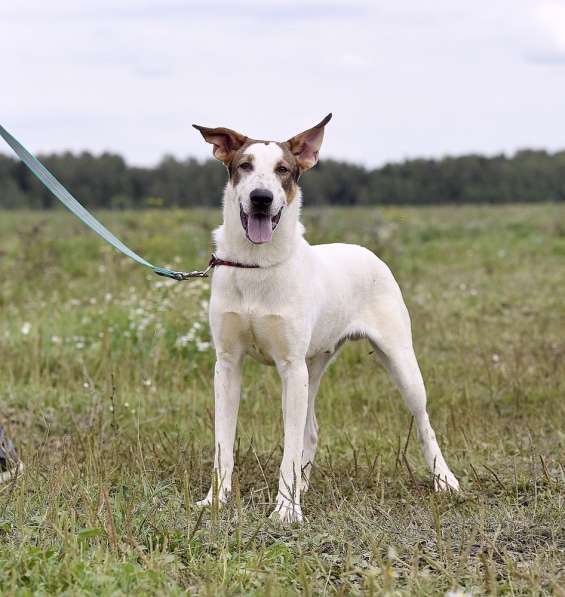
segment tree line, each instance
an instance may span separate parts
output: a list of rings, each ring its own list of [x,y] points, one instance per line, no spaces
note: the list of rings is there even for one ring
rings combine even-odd
[[[565,201],[565,151],[553,153],[541,150],[522,150],[510,156],[501,154],[491,157],[468,155],[438,159],[413,159],[372,169],[345,162],[325,158],[310,172],[301,179],[305,205],[400,205]],[[120,155],[109,153],[94,155],[88,152],[77,154],[66,152],[41,156],[41,160],[78,199],[90,208],[112,209],[166,207],[219,206],[222,190],[227,178],[224,167],[214,160],[199,161],[193,158],[180,160],[167,155],[155,168],[129,166]],[[19,160],[0,154],[0,208],[50,209],[58,204],[57,200],[43,187]]]

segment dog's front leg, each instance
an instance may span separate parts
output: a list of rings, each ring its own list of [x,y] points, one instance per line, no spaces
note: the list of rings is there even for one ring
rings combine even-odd
[[[234,354],[218,353],[215,368],[214,386],[215,400],[215,441],[214,478],[210,489],[206,498],[197,504],[203,506],[211,504],[214,497],[214,492],[217,491],[218,500],[222,503],[226,501],[231,490],[231,480],[234,464],[233,449],[234,445],[240,396],[242,360],[242,355]]]
[[[308,370],[305,360],[295,360],[277,364],[282,381],[283,391],[284,450],[281,466],[276,508],[270,518],[278,518],[284,523],[302,522],[302,513],[300,503],[300,496],[302,485],[302,479],[301,466],[305,428],[308,405]]]

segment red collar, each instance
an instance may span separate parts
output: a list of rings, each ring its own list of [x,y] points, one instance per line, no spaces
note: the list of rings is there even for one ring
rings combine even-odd
[[[226,266],[241,268],[258,268],[261,266],[254,264],[244,264],[237,262],[226,260],[220,259],[213,254],[208,264],[209,268],[213,268],[221,265]]]
[[[241,268],[258,268],[261,266],[254,264],[250,265],[217,258],[213,253],[206,269],[202,271],[181,272],[165,269],[158,272],[159,268],[155,268],[156,273],[159,275],[165,276],[179,281],[186,280],[193,278],[202,278],[207,277],[211,269],[220,265]]]

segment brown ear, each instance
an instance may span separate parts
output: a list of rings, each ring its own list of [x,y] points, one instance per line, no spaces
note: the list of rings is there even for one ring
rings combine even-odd
[[[331,112],[318,124],[312,128],[305,131],[293,137],[287,141],[291,152],[296,156],[299,166],[303,172],[311,168],[318,162],[318,155],[324,136],[324,127],[332,118]]]
[[[192,126],[199,131],[207,142],[213,145],[213,156],[225,163],[229,163],[233,157],[234,153],[249,139],[244,135],[230,129],[224,127],[210,128],[194,124]]]

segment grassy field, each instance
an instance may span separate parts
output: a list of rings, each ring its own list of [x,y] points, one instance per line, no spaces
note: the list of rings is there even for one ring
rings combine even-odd
[[[4,594],[180,594],[187,591],[205,594],[447,594],[565,594],[564,463],[564,355],[565,209],[557,205],[531,206],[307,211],[304,216],[310,242],[344,241],[365,244],[388,262],[401,285],[412,316],[416,350],[428,389],[430,415],[446,458],[463,486],[459,495],[435,495],[401,399],[363,342],[349,344],[324,378],[318,403],[321,443],[311,489],[304,498],[305,525],[286,529],[267,519],[276,491],[282,436],[280,385],[274,370],[247,362],[238,434],[235,496],[227,508],[199,511],[192,505],[208,490],[213,452],[212,350],[207,323],[208,281],[167,282],[120,256],[66,213],[0,213],[0,423],[7,428],[28,468],[17,481],[0,486],[0,592]],[[101,219],[125,242],[156,263],[188,270],[205,266],[210,248],[210,230],[219,222],[219,212],[100,213]]]

